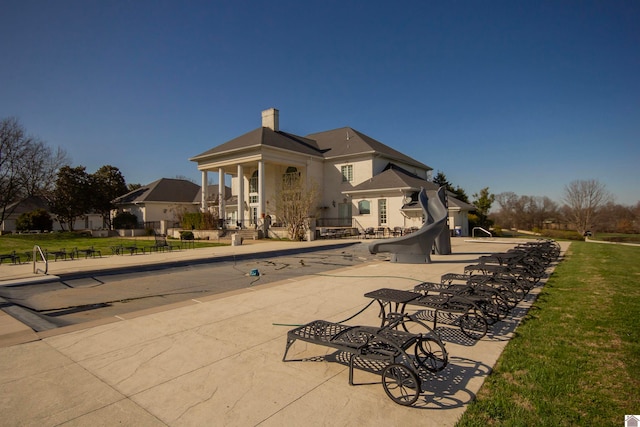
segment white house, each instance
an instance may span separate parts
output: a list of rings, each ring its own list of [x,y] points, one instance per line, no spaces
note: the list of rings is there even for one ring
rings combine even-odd
[[[165,222],[167,227],[173,227],[174,223],[179,220],[180,213],[199,211],[202,196],[201,187],[193,182],[182,179],[162,178],[151,183],[134,190],[113,200],[116,209],[112,213],[113,217],[119,212],[127,212],[135,215],[140,225],[145,224],[150,228],[161,229],[160,222]],[[209,186],[207,205],[218,204],[217,186]],[[231,198],[230,188],[225,187],[225,198]]]
[[[301,175],[308,185],[317,184],[321,190],[321,199],[315,214],[319,225],[355,227],[361,230],[369,227],[404,228],[421,225],[423,220],[416,196],[421,187],[433,192],[438,187],[431,182],[432,168],[352,128],[347,127],[301,136],[281,131],[279,125],[279,110],[272,108],[262,112],[262,126],[191,158],[201,172],[203,187],[208,183],[209,173],[217,174],[221,192],[227,177],[231,177],[232,198],[221,198],[219,208],[230,224],[258,225],[267,214],[276,222],[274,201],[277,183],[289,174]],[[468,235],[467,214],[473,206],[449,196],[450,228],[460,230],[460,235]],[[208,190],[201,193],[201,209],[207,209]]]
[[[31,196],[7,206],[5,219],[0,224],[0,234],[9,233],[17,231],[17,221],[20,215],[40,209],[44,210],[49,213],[52,219],[52,231],[60,231],[64,229],[69,229],[68,224],[61,224],[51,212],[49,204],[44,198],[37,196]],[[92,213],[80,216],[76,219],[73,225],[74,230],[98,230],[104,228],[104,222],[101,214]]]

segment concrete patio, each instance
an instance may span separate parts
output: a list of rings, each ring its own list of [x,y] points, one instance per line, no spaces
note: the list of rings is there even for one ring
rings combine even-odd
[[[484,339],[472,344],[454,335],[444,338],[449,355],[449,365],[424,384],[426,389],[415,407],[400,407],[386,396],[377,376],[356,370],[356,381],[372,384],[349,386],[347,366],[328,362],[282,362],[287,331],[295,325],[318,319],[341,321],[353,315],[370,302],[363,294],[381,287],[409,289],[421,281],[438,281],[443,273],[462,273],[465,265],[472,264],[481,255],[508,250],[521,240],[472,242],[459,238],[452,240],[452,256],[432,255],[433,264],[398,264],[380,260],[334,271],[210,296],[107,319],[37,333],[0,311],[0,408],[3,426],[103,426],[120,425],[153,426],[268,426],[297,425],[316,426],[393,425],[453,426],[472,400],[539,291],[538,287],[513,311],[512,316],[494,325]],[[169,262],[244,253],[277,251],[288,248],[332,245],[335,241],[308,242],[264,242],[248,245],[189,250],[143,256],[116,256],[49,264],[50,274],[128,267],[137,263]],[[5,266],[0,267],[0,286],[37,279],[31,265]],[[347,324],[379,325],[377,306],[373,305]],[[324,355],[332,350],[299,342],[292,347],[293,355]],[[569,245],[562,243],[563,253]]]

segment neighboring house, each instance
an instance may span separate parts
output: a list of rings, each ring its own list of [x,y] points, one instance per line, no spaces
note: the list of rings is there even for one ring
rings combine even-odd
[[[129,212],[136,216],[140,225],[146,224],[152,228],[161,229],[160,222],[167,222],[167,227],[172,227],[175,222],[179,220],[179,214],[186,212],[196,212],[200,211],[202,196],[201,187],[191,181],[180,179],[162,178],[117,198],[113,202],[116,207],[113,216],[120,212]],[[209,185],[207,191],[207,206],[217,208],[218,204],[218,186]],[[231,202],[233,200],[230,187],[225,187],[225,197]]]
[[[262,126],[256,129],[191,158],[202,173],[202,184],[208,183],[208,173],[217,173],[219,185],[224,186],[227,176],[231,177],[232,199],[219,200],[219,211],[224,212],[228,223],[249,226],[258,225],[267,214],[275,221],[275,195],[277,184],[291,175],[302,176],[307,185],[317,184],[321,191],[321,199],[315,215],[320,226],[352,226],[360,229],[371,227],[405,228],[422,224],[422,212],[414,203],[421,186],[433,192],[438,188],[431,181],[432,168],[350,127],[346,127],[308,135],[304,137],[281,131],[279,127],[279,111],[273,108],[262,112]],[[473,206],[449,196],[449,226],[452,230],[459,229],[461,235],[468,235],[467,215]],[[201,196],[200,204],[202,209],[211,208],[207,189]]]
[[[53,231],[59,231],[63,229],[59,221],[57,221],[55,215],[51,213],[49,205],[44,198],[37,196],[31,196],[21,201],[8,205],[6,211],[8,214],[5,219],[0,225],[0,229],[2,233],[17,232],[16,222],[20,215],[34,211],[38,209],[42,209],[46,211],[50,214],[53,221],[52,228]],[[97,230],[103,228],[103,219],[101,215],[97,214],[88,214],[76,219],[74,226],[74,230]],[[69,230],[68,225],[64,229]]]
[[[200,186],[192,182],[181,179],[174,179],[163,178],[141,187],[115,199],[116,212],[128,212],[137,216],[139,224],[150,223],[158,223],[162,221],[174,222],[178,220],[178,215],[182,212],[198,212],[199,204],[194,201],[199,200]]]

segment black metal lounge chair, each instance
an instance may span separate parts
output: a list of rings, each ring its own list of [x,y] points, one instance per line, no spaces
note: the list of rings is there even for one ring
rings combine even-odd
[[[304,359],[287,359],[287,355],[292,345],[298,340],[336,349],[338,353],[347,354],[349,370],[349,384],[354,386],[353,375],[354,366],[381,375],[383,388],[388,396],[395,402],[401,405],[410,406],[416,402],[421,392],[421,385],[427,372],[437,372],[447,365],[448,356],[443,344],[437,337],[408,332],[397,328],[407,322],[417,322],[408,315],[393,313],[388,316],[389,321],[383,328],[364,326],[351,326],[320,320],[314,321],[291,330],[287,333],[287,342],[283,361],[319,360],[318,358]]]

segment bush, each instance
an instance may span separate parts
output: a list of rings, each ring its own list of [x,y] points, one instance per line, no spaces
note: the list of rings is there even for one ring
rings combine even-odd
[[[138,222],[137,217],[133,214],[129,212],[120,212],[114,217],[113,221],[113,225],[115,229],[132,229],[137,228]]]
[[[198,229],[202,230],[207,229],[218,229],[219,225],[218,216],[210,212],[198,212],[192,213],[186,212],[181,215],[181,227],[184,229]]]
[[[554,239],[575,240],[584,241],[584,237],[576,231],[566,230],[544,230],[541,234],[542,236]]]
[[[189,231],[182,231],[181,230],[180,235],[181,240],[194,240],[195,237],[194,236],[193,232]]]
[[[50,231],[52,230],[53,222],[48,212],[43,209],[38,209],[30,212],[21,214],[16,221],[16,227],[18,231],[36,230],[41,232]]]

